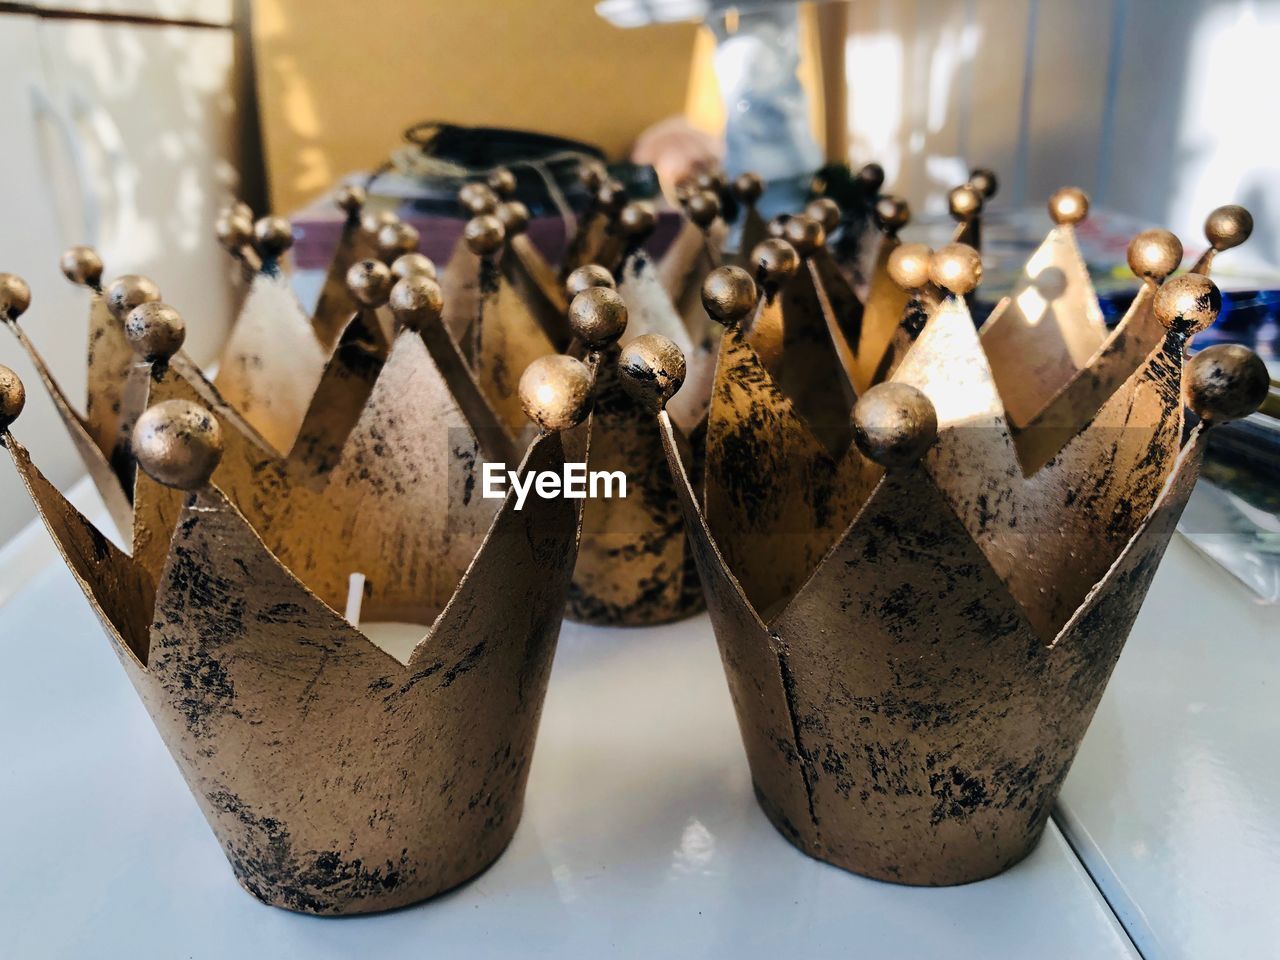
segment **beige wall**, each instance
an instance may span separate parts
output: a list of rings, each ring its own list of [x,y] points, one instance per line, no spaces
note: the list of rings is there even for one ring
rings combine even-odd
[[[652,122],[685,109],[696,28],[687,24],[626,31],[612,28],[593,13],[594,0],[392,0],[254,0],[253,29],[268,181],[274,209],[288,212],[322,192],[341,174],[377,165],[399,141],[403,128],[423,119],[530,128],[592,141],[616,157],[624,154],[637,133]]]

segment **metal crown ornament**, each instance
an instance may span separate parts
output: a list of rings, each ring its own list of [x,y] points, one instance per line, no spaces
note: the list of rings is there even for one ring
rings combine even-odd
[[[1129,255],[1147,281],[1129,318],[1150,315],[1159,334],[1116,358],[1123,325],[1066,382],[1091,377],[1098,402],[1078,420],[1053,422],[1054,455],[1031,467],[985,348],[964,300],[980,280],[981,261],[968,245],[898,255],[895,272],[915,293],[902,321],[918,326],[889,376],[859,392],[851,413],[852,444],[833,453],[774,378],[751,333],[767,309],[748,274],[728,267],[713,273],[703,290],[709,312],[726,323],[707,423],[703,496],[691,478],[685,438],[665,409],[657,417],[716,633],[760,803],[780,832],[806,853],[856,872],[899,883],[959,884],[995,874],[1024,857],[1035,845],[1197,475],[1208,437],[1217,423],[1249,415],[1267,395],[1266,367],[1244,347],[1215,345],[1186,360],[1190,339],[1214,321],[1221,302],[1216,286],[1200,272],[1159,281],[1176,266],[1166,234],[1137,237]],[[1055,347],[1056,329],[1090,323],[1078,300],[1067,299],[1039,343],[1025,342],[1024,368]],[[658,380],[675,363],[670,345],[623,368],[640,384]],[[1238,208],[1210,218],[1215,249],[1246,231]],[[1059,194],[1053,207],[1060,227],[1082,195]]]
[[[476,496],[489,457],[470,416],[481,397],[440,321],[441,293],[434,281],[421,273],[401,279],[388,295],[398,330],[337,454],[325,470],[281,456],[181,355],[181,321],[172,309],[150,300],[132,308],[124,327],[147,375],[129,446],[134,458],[131,555],[115,547],[44,478],[8,429],[21,410],[24,389],[10,371],[0,370],[0,422],[5,443],[36,505],[245,888],[268,903],[308,913],[355,913],[394,908],[447,890],[482,870],[503,851],[518,822],[533,742],[576,550],[581,508],[572,500],[537,496],[522,504]],[[591,371],[572,357],[545,357],[530,372],[547,374],[523,398],[540,431],[524,455],[519,474],[556,471],[584,456],[569,430],[587,417]],[[0,312],[13,324],[30,299],[20,280],[0,279]],[[401,624],[376,642],[359,629],[359,621]],[[325,389],[336,368],[328,364],[316,397],[342,395]]]

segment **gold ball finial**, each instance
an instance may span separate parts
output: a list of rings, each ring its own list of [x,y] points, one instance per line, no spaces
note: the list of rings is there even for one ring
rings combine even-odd
[[[854,439],[859,450],[869,459],[888,469],[902,468],[918,462],[937,436],[938,422],[934,406],[926,395],[915,387],[904,383],[886,382],[871,387],[857,401],[853,409]]]
[[[575,295],[568,308],[568,323],[574,334],[591,349],[599,350],[617,341],[624,334],[628,320],[628,311],[624,300],[615,290],[605,286],[593,286]]]
[[[930,273],[934,251],[924,243],[902,244],[891,253],[887,266],[887,270],[891,280],[901,288],[907,291],[915,291],[925,286],[930,281]]]
[[[107,289],[106,294],[107,305],[110,313],[122,324],[131,311],[139,305],[160,300],[160,291],[154,282],[148,278],[137,275],[126,275],[116,279]]]
[[[149,408],[137,419],[132,436],[132,449],[139,466],[155,481],[169,487],[188,491],[198,489],[209,482],[222,457],[223,443],[220,425],[216,417],[205,408],[185,400],[176,399],[163,402]]]
[[[698,226],[704,230],[712,225],[721,212],[721,202],[718,194],[710,190],[703,189],[691,195],[686,206],[686,211],[690,219]]]
[[[74,284],[95,288],[100,286],[104,263],[98,253],[90,246],[78,245],[70,248],[61,255],[60,268],[65,277]]]
[[[656,227],[657,219],[656,209],[651,202],[642,200],[629,203],[618,213],[618,225],[624,235],[634,241],[639,241],[649,236]]]
[[[364,306],[376,308],[386,304],[395,280],[390,268],[381,260],[367,259],[354,264],[347,270],[346,281],[348,288],[355,299]]]
[[[443,311],[443,296],[441,288],[435,278],[422,273],[402,277],[396,282],[390,293],[389,304],[393,313],[403,326],[419,332],[427,325],[440,319]]]
[[[865,165],[858,171],[855,177],[857,183],[870,195],[877,195],[883,187],[885,180],[885,171],[881,165],[873,162]]]
[[[1048,203],[1049,213],[1055,224],[1062,225],[1074,225],[1084,220],[1088,215],[1090,204],[1089,197],[1082,189],[1075,187],[1064,187],[1053,194]]]
[[[1251,235],[1254,225],[1253,217],[1247,209],[1238,205],[1226,205],[1213,210],[1205,222],[1205,235],[1213,249],[1220,252],[1243,244]]]
[[[840,208],[836,201],[828,197],[820,197],[810,202],[805,209],[805,215],[821,224],[824,230],[828,234],[832,233],[840,224],[842,216]]]
[[[465,211],[474,217],[495,213],[499,200],[497,195],[487,184],[477,181],[471,181],[464,184],[460,189],[458,195],[458,201]]]
[[[826,240],[826,233],[822,224],[809,216],[797,215],[787,219],[783,227],[783,236],[796,250],[801,257],[808,257],[822,248]]]
[[[1159,283],[1175,271],[1183,259],[1184,251],[1180,239],[1169,230],[1153,229],[1138,233],[1130,242],[1127,253],[1128,264],[1135,275],[1142,279]]]
[[[961,223],[971,220],[982,212],[984,201],[982,193],[975,187],[969,184],[965,184],[953,188],[948,195],[949,209],[953,218]]]
[[[229,208],[221,213],[215,221],[215,235],[223,248],[234,253],[239,251],[253,242],[254,223],[251,217],[242,215],[236,208]]]
[[[1198,352],[1186,366],[1183,379],[1183,392],[1186,405],[1202,419],[1212,423],[1241,419],[1255,412],[1268,397],[1270,379],[1266,365],[1255,352],[1239,344],[1218,344]]]
[[[1190,335],[1203,331],[1213,324],[1221,310],[1222,300],[1220,291],[1216,284],[1207,277],[1197,274],[1186,274],[1166,280],[1160,287],[1153,302],[1153,310],[1158,320],[1168,329],[1178,329]]]
[[[551,354],[536,359],[527,367],[520,379],[518,391],[526,416],[544,431],[560,431],[572,428],[583,422],[590,411],[592,401],[593,379],[590,369],[579,360],[565,355]]]
[[[416,252],[420,239],[419,231],[411,225],[402,221],[382,226],[377,233],[375,240],[378,252],[382,259],[389,262],[404,254]]]
[[[621,181],[613,178],[604,181],[597,190],[595,196],[596,205],[604,212],[610,216],[617,216],[628,204],[629,199],[625,187]]]
[[[771,218],[766,225],[766,235],[770,238],[785,239],[786,235],[786,225],[793,215],[787,214],[780,214]]]
[[[364,187],[354,184],[346,184],[339,187],[334,196],[334,200],[337,206],[346,213],[349,217],[358,215],[367,200],[367,192]]]
[[[487,184],[500,198],[509,199],[514,195],[517,188],[517,181],[513,171],[504,167],[498,167],[489,172],[487,179]]]
[[[361,228],[365,233],[375,236],[385,225],[399,223],[400,219],[393,211],[385,209],[363,213],[360,219]]]
[[[878,198],[874,206],[874,212],[878,226],[886,234],[894,236],[910,222],[910,207],[906,201],[898,197],[890,195],[885,195]]]
[[[978,190],[985,200],[989,200],[997,194],[999,182],[995,172],[986,168],[975,168],[970,172],[969,185]]]
[[[678,346],[667,337],[657,334],[644,334],[630,341],[622,350],[618,360],[618,367],[623,387],[636,402],[651,410],[660,410],[684,384],[687,370],[686,359]]]
[[[279,257],[292,246],[294,238],[290,222],[284,218],[276,216],[266,216],[258,220],[254,226],[255,245],[264,258],[274,259]]]
[[[721,324],[731,327],[740,323],[755,307],[757,300],[756,286],[750,275],[741,267],[725,266],[713,270],[707,277],[702,286],[702,303],[709,316]]]
[[[15,320],[27,310],[31,301],[31,291],[25,280],[19,276],[14,274],[2,273],[0,277],[0,319]]]
[[[170,358],[180,350],[185,340],[185,323],[180,315],[173,307],[158,301],[150,301],[138,305],[129,312],[124,321],[124,334],[136,353],[149,363],[162,363]]]
[[[712,192],[717,194],[724,189],[726,182],[723,171],[715,169],[703,169],[696,174],[693,181],[698,190]]]
[[[5,432],[20,415],[24,409],[26,397],[25,388],[21,380],[13,370],[6,366],[0,364],[0,432]]]
[[[397,279],[401,279],[412,276],[425,276],[433,280],[438,279],[438,272],[435,263],[423,254],[418,252],[404,253],[391,263],[391,272]]]
[[[464,237],[470,249],[479,256],[492,255],[502,248],[506,234],[502,223],[494,214],[482,214],[469,220],[464,229]]]
[[[933,283],[955,295],[962,296],[971,292],[982,282],[983,266],[981,257],[977,250],[967,244],[953,243],[940,248],[931,258],[929,276]]]
[[[763,194],[764,184],[760,176],[751,172],[744,172],[736,177],[733,183],[733,192],[737,199],[742,203],[748,206],[753,206]]]
[[[616,283],[610,271],[598,264],[587,264],[572,271],[566,280],[565,288],[570,300],[585,290],[595,287],[606,287],[612,289],[616,288]]]
[[[499,205],[495,214],[501,222],[508,237],[524,233],[527,229],[530,218],[530,213],[527,206],[523,202],[516,200],[510,200]]]
[[[756,282],[777,290],[793,278],[800,267],[800,258],[794,247],[784,239],[770,238],[758,244],[751,252],[751,262]]]

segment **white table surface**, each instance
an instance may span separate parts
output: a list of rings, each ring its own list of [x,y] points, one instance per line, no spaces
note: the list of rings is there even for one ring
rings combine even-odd
[[[614,958],[718,957],[735,958],[1020,958],[1090,960],[1138,956],[1114,915],[1053,824],[1033,856],[998,878],[959,888],[919,890],[870,881],[808,859],[781,839],[757,809],[707,617],[672,627],[608,632],[567,625],[561,638],[521,825],[508,852],[479,879],[434,901],[385,915],[343,919],[314,919],[263,906],[242,891],[70,575],[54,561],[0,610],[0,958],[263,958],[381,956]]]
[[[1258,604],[1243,586],[1178,537],[1174,539],[1064,788],[1056,817],[1146,960],[1280,958],[1280,606]]]

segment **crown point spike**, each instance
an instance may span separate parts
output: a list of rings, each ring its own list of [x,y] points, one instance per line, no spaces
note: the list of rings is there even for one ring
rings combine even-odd
[[[995,172],[987,168],[976,168],[970,171],[969,184],[980,192],[986,201],[992,198],[997,194],[999,183],[998,178]]]
[[[26,398],[25,388],[21,380],[13,370],[6,366],[0,364],[0,433],[4,433],[20,415],[24,409]]]
[[[959,222],[968,222],[982,213],[984,202],[984,196],[980,189],[970,183],[955,187],[948,194],[949,209],[952,217]]]
[[[278,216],[264,216],[254,223],[254,235],[255,245],[264,259],[277,259],[292,246],[294,240],[292,228],[288,220]]]
[[[590,191],[597,191],[605,182],[607,178],[607,171],[603,163],[597,160],[590,160],[583,163],[579,168],[578,175],[580,182]]]
[[[890,236],[896,236],[898,232],[910,222],[911,211],[908,203],[899,197],[888,195],[879,197],[874,206],[874,214],[880,230]]]
[[[625,332],[628,320],[628,311],[624,300],[616,290],[605,286],[593,286],[578,293],[571,302],[568,311],[568,322],[573,333],[592,350],[600,350],[616,342]]]
[[[1216,284],[1207,277],[1199,274],[1185,274],[1165,281],[1160,287],[1154,299],[1153,310],[1158,320],[1167,328],[1191,335],[1203,331],[1214,323],[1222,306],[1221,293]]]
[[[338,188],[334,196],[334,203],[350,217],[358,216],[367,200],[367,192],[364,187],[354,184],[347,184]]]
[[[1242,419],[1256,411],[1267,398],[1270,382],[1267,366],[1255,352],[1239,344],[1217,344],[1199,352],[1187,363],[1183,381],[1183,391],[1186,405],[1203,420],[1213,423]]]
[[[1134,274],[1148,283],[1159,284],[1175,271],[1181,262],[1184,254],[1182,243],[1172,232],[1160,229],[1152,229],[1137,234],[1130,242],[1127,252],[1128,263]]]
[[[423,254],[415,251],[403,254],[395,259],[391,265],[391,272],[398,280],[414,276],[425,276],[433,280],[438,280],[438,271],[434,262]]]
[[[458,200],[461,206],[473,217],[491,214],[496,210],[499,202],[498,196],[487,184],[477,181],[471,181],[464,184],[460,189],[458,195]]]
[[[31,299],[30,287],[23,278],[14,274],[0,274],[0,317],[7,321],[14,321],[26,311],[30,305]]]
[[[505,230],[501,221],[491,212],[472,217],[467,223],[464,229],[464,237],[470,249],[476,254],[482,256],[492,255],[502,248],[506,237]]]
[[[755,283],[745,269],[734,266],[724,266],[713,270],[703,283],[701,295],[703,305],[709,315],[718,322],[728,327],[738,326],[750,313],[757,303],[757,292]]]
[[[490,189],[501,198],[508,199],[515,194],[517,187],[516,177],[512,171],[505,167],[498,167],[489,172],[486,182]]]
[[[1252,234],[1254,224],[1253,217],[1247,209],[1238,205],[1224,205],[1211,212],[1206,221],[1204,230],[1206,238],[1215,251],[1221,252],[1243,244]]]
[[[180,350],[185,340],[185,323],[176,309],[160,301],[149,301],[132,308],[124,320],[124,335],[135,351],[148,363],[164,363]]]
[[[570,300],[587,289],[597,287],[616,288],[616,282],[610,271],[597,264],[587,264],[572,271],[566,279],[565,288]]]
[[[917,462],[936,438],[938,426],[936,411],[932,403],[922,391],[906,383],[886,382],[871,387],[858,399],[853,408],[854,440],[858,448],[867,458],[888,469],[902,468]]]
[[[884,169],[880,164],[872,162],[864,165],[857,173],[855,179],[870,194],[877,195],[883,187],[886,178]]]
[[[748,206],[752,206],[759,200],[763,193],[764,185],[762,178],[753,172],[745,172],[738,175],[733,182],[732,188],[734,196],[742,203]]]
[[[140,275],[124,275],[112,282],[107,289],[106,298],[108,309],[119,322],[123,323],[132,310],[145,303],[160,301],[160,291],[156,284],[148,278]]]
[[[390,262],[405,254],[416,252],[419,246],[420,234],[416,228],[402,221],[398,221],[381,226],[375,237],[375,244],[380,257],[385,261]]]
[[[366,259],[353,264],[348,270],[345,278],[349,290],[355,299],[365,306],[375,308],[387,303],[394,281],[394,276],[388,266],[380,260]]]
[[[656,211],[653,204],[648,201],[636,201],[625,204],[618,214],[618,220],[619,226],[623,233],[634,242],[639,242],[650,235],[656,227]]]
[[[930,280],[930,269],[934,254],[933,250],[924,243],[902,244],[893,251],[887,263],[887,270],[891,280],[903,290],[910,292],[923,288]]]
[[[806,215],[796,215],[787,219],[782,229],[782,235],[796,250],[801,257],[809,257],[824,245],[826,240],[826,233],[822,223]]]
[[[1048,203],[1048,210],[1055,224],[1060,225],[1074,225],[1084,220],[1088,215],[1090,204],[1089,196],[1082,189],[1075,187],[1064,187],[1053,194]]]
[[[526,368],[519,381],[519,393],[522,406],[527,416],[545,432],[557,432],[572,428],[583,422],[590,411],[594,381],[591,371],[583,362],[565,355],[551,354],[537,358]]]
[[[785,240],[777,238],[769,238],[758,244],[751,252],[751,263],[754,269],[754,278],[757,283],[769,289],[776,290],[788,282],[797,273],[801,262],[800,257],[793,246]]]
[[[74,284],[88,287],[95,290],[100,288],[103,269],[103,262],[96,250],[90,246],[78,245],[67,249],[60,257],[60,268],[65,277]]]
[[[420,332],[427,324],[440,320],[443,312],[443,295],[441,287],[434,277],[419,273],[404,277],[397,281],[391,290],[388,302],[395,317],[407,328]]]
[[[820,197],[807,204],[805,210],[805,216],[818,222],[828,235],[839,226],[842,216],[841,209],[836,201],[828,197]]]
[[[687,370],[686,358],[678,346],[670,339],[659,334],[644,334],[635,338],[624,347],[619,357],[618,366],[623,387],[635,401],[654,411],[661,410],[679,390],[685,381]]]
[[[930,259],[929,270],[929,277],[936,285],[957,296],[964,296],[971,292],[982,282],[983,266],[980,254],[971,246],[959,243],[952,243],[939,248]]]
[[[508,200],[497,206],[496,215],[503,225],[507,236],[514,236],[526,232],[530,218],[529,208],[523,202],[516,200]]]
[[[690,196],[686,205],[686,213],[695,224],[704,230],[710,227],[721,214],[721,202],[718,194],[712,190],[702,189]]]
[[[175,399],[163,402],[147,409],[137,420],[132,436],[132,449],[138,464],[147,475],[160,484],[176,489],[190,491],[206,486],[220,462],[223,450],[221,429],[217,418],[206,409],[188,401]]]

